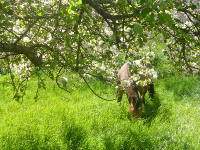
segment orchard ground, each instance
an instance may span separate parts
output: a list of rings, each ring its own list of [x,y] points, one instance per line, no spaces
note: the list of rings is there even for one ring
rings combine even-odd
[[[200,149],[200,78],[196,76],[188,77],[173,76],[166,78],[157,80],[155,83],[156,96],[154,100],[150,100],[147,94],[142,119],[135,121],[130,119],[128,112],[128,103],[125,95],[121,104],[119,104],[115,101],[109,102],[101,100],[91,93],[87,86],[83,84],[75,91],[71,95],[56,87],[54,82],[48,81],[45,90],[40,91],[37,103],[34,99],[36,88],[36,81],[32,80],[28,83],[28,88],[22,104],[12,99],[12,87],[7,84],[1,84],[0,89],[0,149],[5,150],[56,149],[64,150],[69,149],[78,150],[76,149],[119,150],[146,149]],[[103,86],[105,85],[96,81],[90,84],[100,94],[106,96],[105,92],[109,93],[109,97],[114,97],[114,89]],[[5,76],[1,76],[1,82],[7,79]]]

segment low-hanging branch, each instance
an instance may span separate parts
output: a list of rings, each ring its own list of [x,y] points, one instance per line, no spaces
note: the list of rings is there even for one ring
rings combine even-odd
[[[10,44],[6,43],[0,42],[0,52],[11,53],[14,55],[19,55],[21,54],[27,57],[34,65],[39,67],[43,65],[43,63],[42,58],[38,56],[36,51],[35,51],[30,47],[24,46],[24,45],[9,43]]]

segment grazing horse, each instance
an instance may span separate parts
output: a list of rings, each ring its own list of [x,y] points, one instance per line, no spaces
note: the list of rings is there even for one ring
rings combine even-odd
[[[130,83],[131,77],[135,72],[131,72],[130,65],[129,63],[125,63],[120,69],[118,72],[118,78],[117,85],[118,83],[117,95],[117,99],[119,103],[122,99],[123,94],[126,93],[128,100],[130,105],[129,110],[132,115],[136,117],[140,117],[141,116],[142,108],[142,104],[146,102],[145,101],[144,98],[147,91],[149,91],[149,95],[153,98],[154,94],[154,86],[152,82],[151,84],[144,86],[138,86],[135,81],[131,81]]]

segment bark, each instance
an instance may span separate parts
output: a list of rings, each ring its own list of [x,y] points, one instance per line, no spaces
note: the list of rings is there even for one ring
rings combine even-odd
[[[127,14],[113,15],[105,11],[100,7],[99,3],[95,0],[83,0],[83,3],[90,5],[94,10],[95,8],[95,11],[99,14],[105,19],[109,19],[113,21],[124,19],[131,18],[135,16],[135,14]]]
[[[34,65],[39,67],[40,66],[43,64],[42,57],[41,59],[38,55],[37,57],[37,52],[35,51],[30,47],[25,46],[23,45],[15,44],[11,44],[0,42],[0,52],[11,53],[14,55],[18,55],[21,54],[27,57]]]

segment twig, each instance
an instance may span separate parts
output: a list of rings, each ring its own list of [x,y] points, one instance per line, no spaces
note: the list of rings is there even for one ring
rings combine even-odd
[[[106,101],[113,101],[117,99],[107,99],[102,97],[95,92],[91,87],[85,78],[79,73],[79,75],[84,81],[92,93],[99,98]]]
[[[56,76],[56,83],[59,88],[68,92],[69,93],[71,93],[71,91],[70,91],[65,88],[61,87],[58,81],[58,79],[61,75],[61,72],[64,67],[63,65],[59,70]]]

